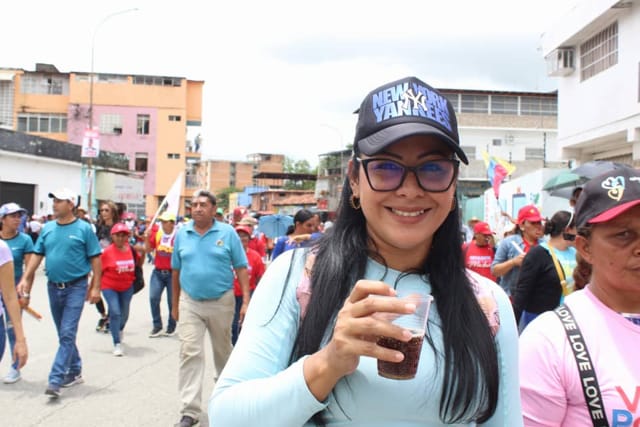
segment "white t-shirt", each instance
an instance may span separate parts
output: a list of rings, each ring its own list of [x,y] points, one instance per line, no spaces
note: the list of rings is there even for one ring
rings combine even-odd
[[[535,319],[524,331],[520,338],[520,386],[525,427],[568,427],[592,425],[586,404],[575,358],[560,319],[552,312],[547,312]],[[606,414],[610,426],[640,426],[640,326],[634,324],[603,304],[587,287],[566,297],[565,302],[570,308],[582,334],[597,376]]]

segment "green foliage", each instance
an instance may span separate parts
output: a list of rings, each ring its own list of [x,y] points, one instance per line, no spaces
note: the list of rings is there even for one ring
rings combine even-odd
[[[310,174],[317,175],[317,168],[312,168],[307,160],[298,160],[296,161],[288,157],[285,157],[284,162],[284,173]],[[285,180],[282,187],[286,189],[307,190],[313,190],[315,187],[315,181],[301,181]]]
[[[231,193],[240,192],[241,190],[235,187],[227,187],[219,192],[216,196],[217,207],[228,211],[229,203],[229,194]]]

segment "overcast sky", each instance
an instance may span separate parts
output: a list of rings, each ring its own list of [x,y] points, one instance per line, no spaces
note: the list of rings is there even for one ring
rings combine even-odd
[[[465,0],[369,1],[325,0],[320,2],[290,1],[113,0],[102,2],[71,0],[50,1],[34,0],[7,2],[2,4],[0,66],[35,70],[35,62],[52,63],[62,72],[89,71],[93,43],[95,72],[176,76],[205,81],[203,107],[204,156],[213,158],[243,160],[247,154],[258,152],[280,153],[317,164],[317,154],[337,150],[352,142],[355,122],[354,111],[368,91],[387,82],[412,74],[439,88],[551,91],[556,89],[555,79],[546,77],[544,61],[539,50],[541,36],[579,0]],[[99,24],[106,16],[132,7],[139,10],[111,17]]]

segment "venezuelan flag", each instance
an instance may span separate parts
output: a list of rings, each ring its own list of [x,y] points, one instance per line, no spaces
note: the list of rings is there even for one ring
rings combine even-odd
[[[488,152],[484,151],[482,153],[485,165],[487,169],[487,175],[495,194],[497,200],[499,197],[499,188],[504,179],[515,171],[516,167],[502,158],[490,155]]]

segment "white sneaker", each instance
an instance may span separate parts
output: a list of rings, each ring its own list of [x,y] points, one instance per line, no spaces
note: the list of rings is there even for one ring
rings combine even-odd
[[[3,382],[6,384],[11,384],[15,383],[21,379],[21,376],[20,371],[11,367],[11,368],[4,378],[3,377]]]
[[[113,355],[117,357],[122,357],[124,354],[122,349],[121,344],[115,344],[113,351]]]

